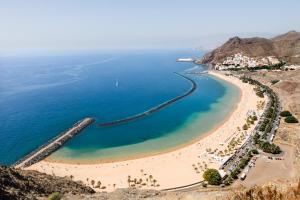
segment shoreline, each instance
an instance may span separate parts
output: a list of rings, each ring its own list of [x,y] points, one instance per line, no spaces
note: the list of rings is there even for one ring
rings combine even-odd
[[[224,125],[228,120],[231,116],[237,109],[241,101],[243,95],[243,91],[237,86],[230,82],[228,83],[232,84],[239,89],[239,94],[238,101],[232,110],[226,116],[223,120],[214,126],[211,130],[204,132],[200,134],[196,137],[189,141],[174,147],[171,147],[165,150],[161,150],[158,152],[152,152],[142,153],[138,155],[133,156],[129,156],[121,158],[103,159],[84,160],[80,161],[64,160],[52,159],[48,157],[47,156],[44,160],[51,163],[69,164],[78,165],[95,165],[99,164],[112,163],[126,161],[138,159],[155,156],[172,152],[186,147],[194,144],[198,142],[211,134]],[[224,81],[228,82],[228,81],[219,76],[214,74],[209,71],[208,75],[216,77]]]
[[[237,131],[237,127],[241,127],[245,122],[247,111],[256,109],[258,100],[262,100],[256,96],[252,86],[242,82],[236,78],[227,76],[210,71],[209,74],[215,76],[231,83],[237,86],[242,91],[240,95],[240,100],[230,114],[217,126],[212,130],[204,134],[192,141],[171,151],[141,158],[128,160],[102,163],[86,164],[70,164],[66,163],[50,162],[46,160],[41,161],[28,168],[29,169],[59,176],[73,176],[75,180],[83,181],[86,185],[91,185],[90,180],[100,181],[106,187],[103,189],[96,188],[96,191],[112,191],[118,188],[132,187],[132,180],[142,180],[144,185],[139,185],[139,188],[148,189],[164,189],[181,186],[200,181],[205,168],[214,168],[218,169],[227,156],[222,156],[218,153],[224,151],[231,140],[245,134],[244,131]],[[158,185],[153,184],[152,179],[157,180]],[[247,130],[246,135],[250,133],[253,127]],[[212,148],[213,152],[207,150]]]

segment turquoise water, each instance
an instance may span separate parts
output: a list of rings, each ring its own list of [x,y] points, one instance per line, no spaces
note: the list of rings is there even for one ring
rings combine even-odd
[[[0,63],[1,84],[0,97],[0,140],[5,141],[0,148],[0,164],[11,164],[70,126],[77,121],[87,116],[94,117],[97,122],[104,122],[122,118],[141,112],[181,94],[190,88],[190,83],[172,72],[184,72],[190,69],[200,71],[206,68],[202,66],[196,66],[192,63],[183,63],[175,62],[178,57],[201,56],[200,52],[184,51],[171,51],[132,51],[97,53],[82,53],[72,54],[1,58]],[[154,114],[136,121],[112,127],[99,127],[94,124],[86,129],[70,141],[62,148],[50,156],[50,159],[80,162],[108,159],[119,159],[130,156],[135,156],[167,150],[186,143],[198,137],[220,124],[233,109],[239,97],[239,91],[237,87],[218,79],[207,75],[203,76],[188,75],[198,83],[198,89],[191,95]],[[116,79],[120,83],[116,88]]]

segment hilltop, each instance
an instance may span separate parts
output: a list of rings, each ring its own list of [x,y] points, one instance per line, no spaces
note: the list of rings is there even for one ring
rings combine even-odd
[[[289,32],[270,39],[257,37],[249,38],[245,38],[235,37],[231,38],[221,46],[210,52],[206,54],[200,59],[196,62],[203,64],[210,64],[215,65],[224,61],[226,58],[242,52],[245,55],[252,58],[258,58],[271,56],[275,57],[284,62],[288,64],[300,64],[300,32],[294,31]]]

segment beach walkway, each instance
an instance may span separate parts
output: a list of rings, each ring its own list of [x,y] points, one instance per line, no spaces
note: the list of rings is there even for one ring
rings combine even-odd
[[[59,135],[38,148],[15,163],[13,166],[17,168],[22,168],[27,167],[35,163],[36,163],[45,158],[58,149],[65,143],[70,139],[72,138],[86,127],[94,122],[94,118],[84,118],[84,119],[76,123],[68,130],[60,134]]]

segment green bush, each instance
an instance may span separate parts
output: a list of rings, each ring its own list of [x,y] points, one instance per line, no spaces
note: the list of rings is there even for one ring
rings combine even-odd
[[[59,192],[55,192],[51,194],[50,194],[48,198],[48,200],[60,200],[62,198],[62,194],[58,193]]]
[[[264,98],[264,95],[262,91],[257,91],[256,94],[258,97],[263,98]]]
[[[228,186],[232,184],[234,180],[233,179],[230,174],[223,182],[226,186]]]
[[[279,80],[275,79],[277,80],[272,80],[271,82],[273,85],[279,82]]]
[[[272,126],[269,124],[268,124],[265,129],[265,133],[270,133],[272,129]]]
[[[257,144],[258,144],[260,136],[258,133],[255,133],[254,137],[253,135],[253,139],[256,145]]]
[[[281,151],[280,147],[274,144],[272,144],[268,142],[260,141],[259,144],[260,148],[265,152],[268,153],[277,154],[281,153]]]
[[[297,117],[296,119],[294,116],[287,116],[284,121],[287,123],[298,123]]]
[[[256,149],[252,149],[251,153],[252,151],[252,154],[259,154],[258,150]]]
[[[241,172],[239,167],[238,167],[232,171],[230,175],[233,179],[238,179],[238,174]]]
[[[257,120],[257,116],[255,114],[252,118],[253,121],[256,121]]]
[[[247,124],[244,124],[243,126],[243,130],[247,130],[248,128]]]
[[[292,116],[292,114],[288,111],[282,111],[280,114],[281,118],[282,117]]]
[[[220,185],[222,182],[222,178],[218,171],[219,170],[213,169],[208,169],[204,172],[203,176],[204,180],[208,182],[208,184],[213,185]]]
[[[242,170],[243,169],[245,168],[247,164],[247,160],[243,158],[243,160],[242,158],[239,164],[239,166]]]

